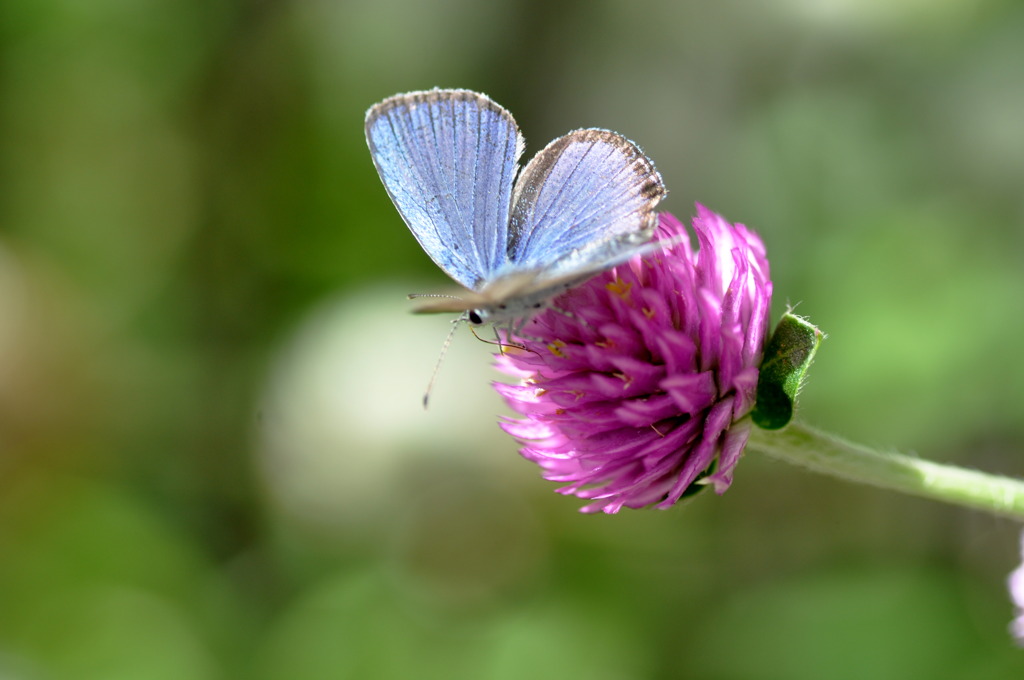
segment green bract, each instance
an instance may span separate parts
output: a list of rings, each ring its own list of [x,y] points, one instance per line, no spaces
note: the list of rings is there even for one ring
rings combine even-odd
[[[761,365],[755,405],[751,415],[755,424],[764,429],[778,429],[784,427],[791,420],[797,395],[823,336],[820,330],[805,319],[788,312],[783,315],[767,345]]]

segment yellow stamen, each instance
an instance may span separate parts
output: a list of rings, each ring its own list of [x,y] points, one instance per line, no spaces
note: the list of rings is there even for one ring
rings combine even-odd
[[[606,289],[610,292],[618,296],[624,300],[628,298],[632,284],[625,282],[617,276],[614,280],[606,284]]]
[[[566,347],[566,343],[560,340],[555,340],[547,345],[547,347],[552,354],[558,357],[563,358],[565,357],[565,353],[560,349]]]

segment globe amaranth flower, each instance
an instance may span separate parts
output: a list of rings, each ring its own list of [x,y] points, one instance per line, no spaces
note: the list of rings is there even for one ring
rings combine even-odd
[[[747,415],[753,406],[767,326],[772,287],[764,246],[757,235],[742,225],[732,224],[698,204],[693,226],[699,247],[695,252],[684,224],[669,214],[660,215],[657,237],[663,247],[600,275],[556,298],[551,306],[527,323],[512,341],[519,345],[497,355],[497,368],[521,379],[519,385],[494,384],[520,418],[505,418],[500,426],[522,443],[521,455],[541,466],[544,478],[566,484],[557,491],[592,501],[581,511],[614,513],[623,507],[673,506],[696,483],[711,484],[720,495],[728,488],[751,428]]]

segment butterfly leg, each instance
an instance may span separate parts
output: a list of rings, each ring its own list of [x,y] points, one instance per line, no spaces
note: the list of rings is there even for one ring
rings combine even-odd
[[[521,332],[526,323],[526,320],[510,320],[504,325],[505,339],[502,341],[498,332],[498,325],[495,326],[495,334],[502,343],[502,347],[509,346],[524,350],[528,349],[521,342],[516,342],[514,338],[519,338],[531,341],[535,339],[528,336],[524,336]]]
[[[548,307],[549,309],[563,316],[584,327],[595,334],[598,334],[597,329],[583,317],[569,310],[564,309],[553,304]]]
[[[478,335],[474,327],[470,325],[470,330],[476,338],[482,342],[498,346],[500,352],[504,354],[505,348],[510,347],[530,351],[526,347],[512,340],[508,328],[505,329],[507,337],[503,339],[500,333],[501,328],[497,323],[491,326],[495,336],[495,341],[486,340]]]
[[[530,320],[529,316],[527,318],[510,321],[504,326],[505,335],[505,339],[502,343],[502,349],[504,353],[504,347],[513,347],[520,350],[537,354],[537,351],[516,340],[522,340],[541,345],[546,344],[543,339],[524,334],[522,330]],[[497,335],[497,326],[495,329]]]

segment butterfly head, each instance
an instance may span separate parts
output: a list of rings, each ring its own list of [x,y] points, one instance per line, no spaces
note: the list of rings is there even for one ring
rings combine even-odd
[[[417,299],[426,298],[414,311],[420,313],[461,312],[458,320],[475,327],[489,324],[502,325],[512,323],[520,325],[534,316],[550,304],[550,300],[564,289],[564,285],[549,286],[538,289],[524,285],[533,281],[533,275],[517,274],[501,278],[477,291],[467,290],[458,295],[419,295],[409,296]]]
[[[529,315],[530,310],[519,304],[511,304],[503,302],[492,306],[480,307],[466,310],[465,317],[470,326],[482,326],[486,324],[504,324]],[[540,310],[544,306],[539,302],[531,305],[532,309]]]
[[[520,299],[513,299],[491,305],[481,306],[466,310],[462,318],[473,327],[488,324],[502,325],[512,323],[520,325],[534,316],[547,306],[547,296],[543,299],[532,298]]]

